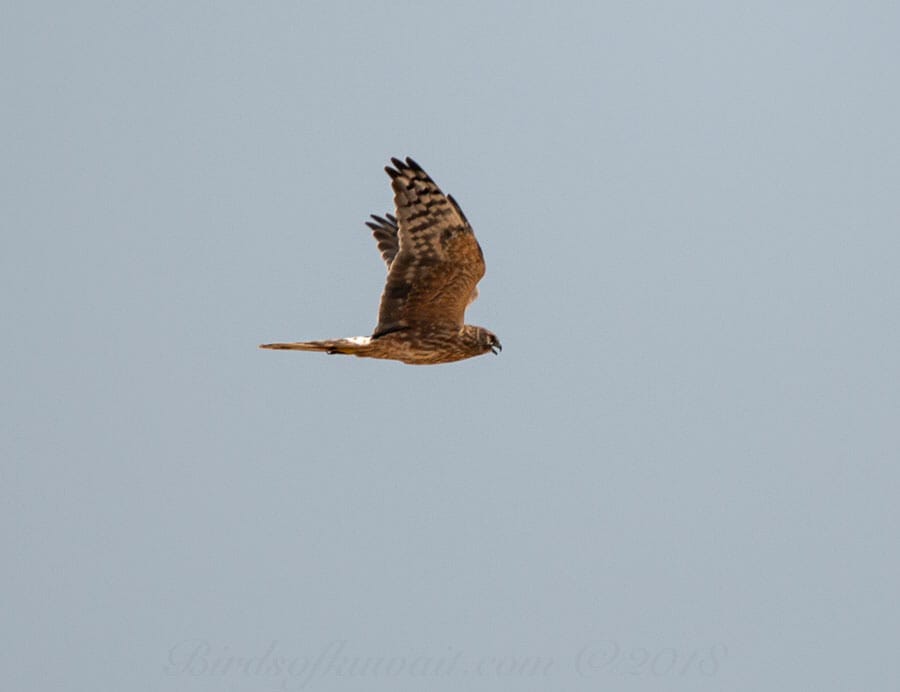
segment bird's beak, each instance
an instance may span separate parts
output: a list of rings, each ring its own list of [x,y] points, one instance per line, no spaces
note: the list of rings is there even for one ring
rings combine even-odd
[[[501,350],[502,352],[502,346],[498,343],[497,343],[491,347],[491,350],[494,355],[498,355]]]

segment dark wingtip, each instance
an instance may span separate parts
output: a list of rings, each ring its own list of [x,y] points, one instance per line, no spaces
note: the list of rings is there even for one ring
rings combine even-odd
[[[393,180],[401,175],[399,171],[392,168],[388,166],[386,166],[384,170]]]
[[[448,194],[447,197],[448,199],[454,207],[457,212],[465,223],[467,224],[469,223],[467,217],[458,203],[452,195]]]
[[[396,220],[394,219],[390,221],[380,216],[373,214],[369,217],[373,220],[368,220],[364,222],[366,226],[373,230],[378,230],[387,231],[391,229],[396,229]]]
[[[406,160],[407,165],[413,170],[420,172],[424,171],[419,164],[410,157],[407,157]]]
[[[404,162],[397,158],[391,157],[391,162],[398,171],[401,171],[408,167]]]
[[[370,217],[374,220],[374,224],[370,220],[365,223],[374,229],[376,224],[379,228],[396,230],[397,226],[397,220],[390,214],[386,214],[387,218],[372,214]]]

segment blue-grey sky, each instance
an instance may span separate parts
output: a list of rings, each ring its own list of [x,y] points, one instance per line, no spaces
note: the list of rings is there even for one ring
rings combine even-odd
[[[2,181],[3,549],[2,687],[11,690],[253,691],[304,690],[889,690],[898,682],[900,331],[900,8],[891,2],[373,3],[367,2],[10,2],[0,22]],[[387,159],[412,155],[461,203],[478,234],[489,267],[468,319],[499,334],[504,353],[433,368],[315,354],[258,351],[258,343],[369,334],[385,271],[363,220],[391,209]]]

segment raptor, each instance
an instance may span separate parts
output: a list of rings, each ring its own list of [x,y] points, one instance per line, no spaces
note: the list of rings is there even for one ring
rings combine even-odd
[[[432,179],[414,160],[393,158],[386,169],[394,194],[395,214],[373,215],[366,224],[371,230],[389,272],[381,298],[377,325],[371,335],[315,341],[262,344],[263,349],[314,351],[402,361],[408,364],[422,365],[448,363],[492,352],[496,355],[502,348],[497,336],[485,328],[464,323],[465,309],[478,295],[476,286],[485,273],[483,254],[465,214],[452,196],[444,194]]]

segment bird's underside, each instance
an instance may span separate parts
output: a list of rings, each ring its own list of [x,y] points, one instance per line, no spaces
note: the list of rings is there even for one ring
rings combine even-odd
[[[392,332],[375,338],[363,336],[306,342],[264,344],[261,348],[280,350],[318,351],[333,354],[353,355],[360,357],[395,360],[414,365],[425,365],[447,363],[465,359],[485,352],[477,340],[477,336],[454,329],[411,329]],[[499,350],[498,344],[494,347]]]
[[[375,216],[368,222],[389,272],[381,299],[378,324],[371,336],[303,342],[263,344],[261,349],[318,351],[400,361],[410,364],[435,364],[452,362],[500,350],[501,346],[495,335],[483,328],[464,324],[465,309],[477,296],[476,286],[484,273],[483,255],[465,215],[451,196],[445,196],[418,164],[408,157],[405,162],[392,158],[393,167],[385,168],[392,180],[396,215]]]

